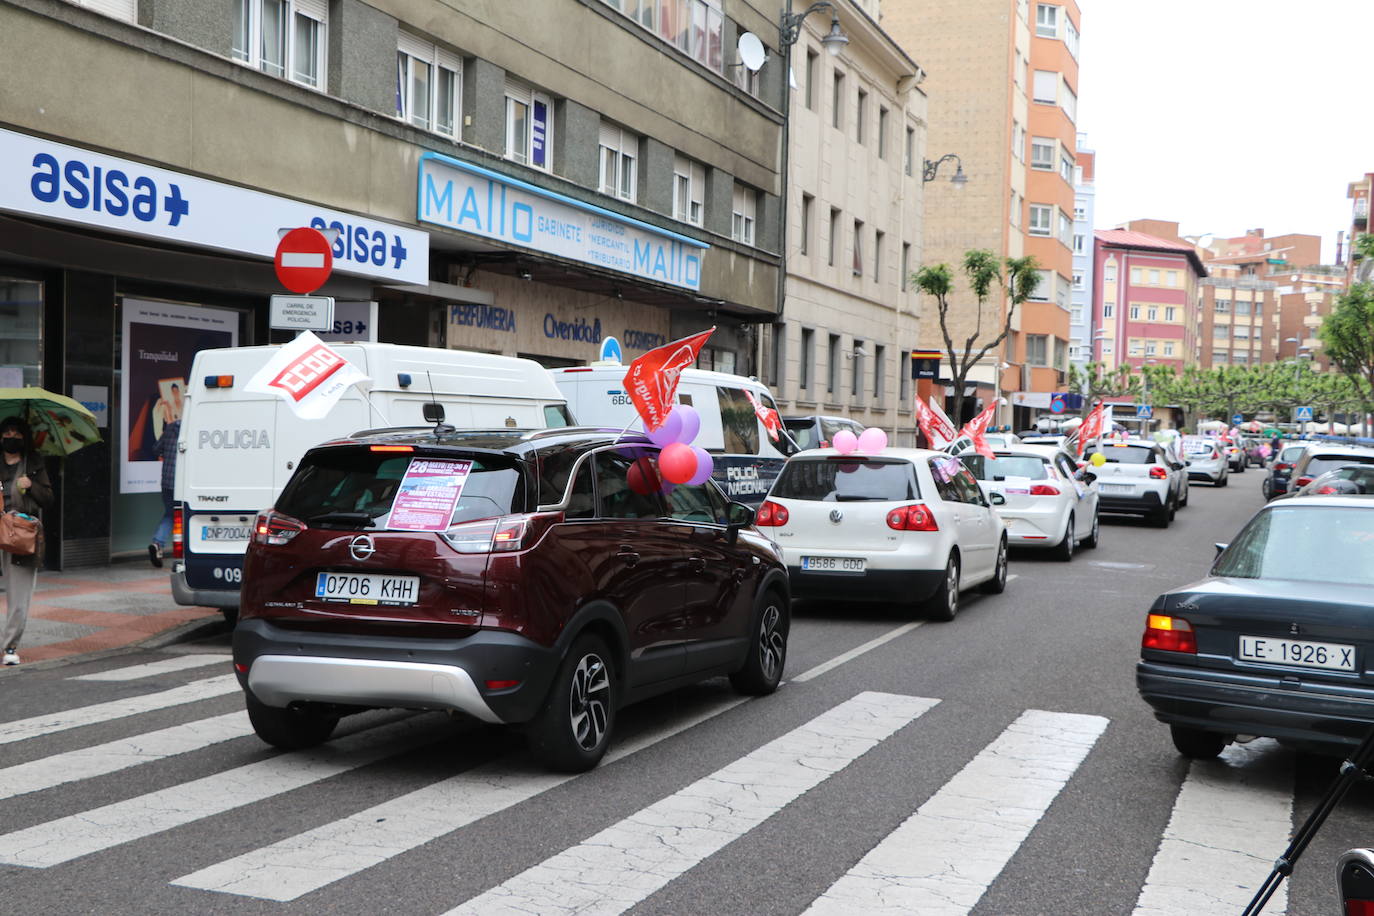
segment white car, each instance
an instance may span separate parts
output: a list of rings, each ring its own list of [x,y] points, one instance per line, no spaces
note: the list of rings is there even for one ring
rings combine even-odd
[[[968,470],[948,452],[890,447],[877,455],[841,454],[833,449],[807,450],[792,456],[756,515],[755,525],[780,548],[790,576],[793,599],[876,600],[914,605],[936,620],[951,620],[958,611],[960,591],[977,585],[988,593],[1001,593],[1007,582],[1007,539],[1003,522]]]
[[[1083,474],[1072,457],[1056,446],[1021,445],[1010,449],[997,449],[991,459],[976,453],[966,453],[960,456],[990,499],[995,494],[1001,495],[1005,501],[996,508],[1006,527],[1009,544],[1016,547],[1049,548],[1059,560],[1071,561],[1076,547],[1095,548],[1099,543],[1098,487],[1091,474]]]
[[[1100,448],[1090,447],[1087,458],[1100,451],[1106,460],[1102,466],[1091,470],[1098,478],[1100,508],[1102,512],[1141,515],[1160,527],[1168,527],[1182,501],[1187,479],[1184,462],[1173,459],[1160,444],[1150,440],[1135,439],[1103,442]]]
[[[1006,432],[1002,433],[986,433],[984,437],[989,446],[994,449],[1009,448],[1016,446],[1022,442],[1022,438],[1012,432]]]
[[[1205,480],[1217,487],[1224,487],[1228,485],[1229,462],[1218,440],[1212,437],[1196,436],[1184,436],[1182,445],[1189,479]]]

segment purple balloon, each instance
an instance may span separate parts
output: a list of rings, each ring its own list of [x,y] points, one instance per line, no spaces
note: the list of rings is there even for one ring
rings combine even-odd
[[[680,404],[674,408],[672,413],[679,416],[681,428],[677,440],[688,445],[695,439],[700,430],[700,414],[690,405]]]
[[[687,485],[701,485],[713,475],[713,458],[704,448],[697,446],[691,446],[692,450],[697,457],[697,469],[694,475],[686,481]]]
[[[669,413],[663,424],[657,429],[647,433],[649,439],[657,445],[663,448],[679,440],[682,427],[682,420],[676,409]]]

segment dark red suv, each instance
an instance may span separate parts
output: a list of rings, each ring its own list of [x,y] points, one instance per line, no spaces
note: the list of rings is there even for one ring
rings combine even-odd
[[[451,710],[485,722],[526,725],[534,749],[553,767],[570,770],[593,768],[606,750],[618,706],[722,673],[742,692],[761,694],[777,689],[785,661],[790,620],[787,572],[772,544],[752,529],[753,511],[727,499],[715,484],[672,487],[657,478],[655,447],[642,437],[588,429],[456,432],[442,426],[436,431],[391,431],[321,445],[309,451],[271,510],[259,516],[245,562],[240,621],[233,636],[234,660],[254,729],[269,744],[294,749],[326,741],[341,715],[375,706]]]

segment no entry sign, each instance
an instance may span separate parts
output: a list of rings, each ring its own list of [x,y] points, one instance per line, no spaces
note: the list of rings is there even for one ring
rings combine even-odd
[[[315,228],[301,227],[290,230],[283,235],[276,249],[274,260],[276,275],[285,288],[297,294],[307,294],[321,287],[330,275],[333,260],[330,243],[324,234]]]

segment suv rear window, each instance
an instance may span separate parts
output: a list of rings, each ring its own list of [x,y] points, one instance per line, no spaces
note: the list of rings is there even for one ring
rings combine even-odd
[[[818,501],[899,501],[919,499],[919,494],[910,463],[903,461],[845,458],[793,459],[787,463],[770,494],[776,498]]]
[[[1142,465],[1155,463],[1156,455],[1155,449],[1144,446],[1133,446],[1129,445],[1121,446],[1110,445],[1100,449],[1108,463]]]
[[[1306,476],[1313,477],[1344,466],[1374,464],[1374,456],[1341,454],[1313,455],[1302,471]]]
[[[414,457],[472,461],[452,518],[454,524],[523,511],[519,494],[520,474],[512,462],[485,456],[481,458],[450,452],[420,456],[412,453],[374,452],[362,447],[328,449],[307,456],[276,502],[277,510],[314,526],[354,529],[385,528],[399,486]]]
[[[784,427],[798,445],[799,449],[806,450],[820,447],[815,421],[809,420],[805,421],[784,421]]]
[[[1044,479],[1048,477],[1046,461],[1038,457],[1000,455],[992,459],[976,454],[961,456],[961,460],[977,479],[988,481],[1000,481],[1010,477],[1017,477],[1035,479]]]

